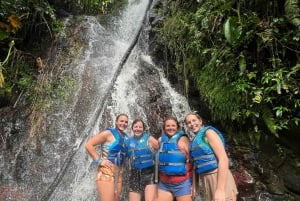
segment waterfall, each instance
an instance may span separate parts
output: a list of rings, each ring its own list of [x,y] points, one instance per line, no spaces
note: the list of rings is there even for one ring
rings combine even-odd
[[[91,135],[95,134],[101,130],[106,128],[105,118],[110,118],[108,125],[113,126],[115,115],[121,112],[129,115],[129,125],[134,118],[141,117],[147,121],[147,110],[145,110],[146,105],[137,105],[137,99],[143,100],[143,97],[149,96],[142,91],[141,92],[139,85],[140,84],[138,72],[141,67],[139,64],[141,59],[145,62],[149,62],[150,65],[153,65],[149,56],[145,55],[137,48],[135,48],[120,73],[113,87],[113,90],[110,99],[105,106],[103,112],[95,122]],[[82,144],[74,156],[71,163],[67,169],[60,184],[56,188],[52,195],[50,200],[56,201],[57,200],[68,200],[72,201],[87,200],[91,201],[99,199],[95,187],[95,181],[96,169],[90,166],[91,161]],[[157,67],[152,66],[157,72],[163,89],[164,99],[172,99],[174,103],[171,104],[174,113],[172,113],[182,119],[185,112],[189,111],[188,105],[185,99],[172,88],[164,76],[164,75]],[[127,201],[126,183],[123,184],[124,192],[122,195],[122,200]],[[129,129],[126,133],[130,133]]]
[[[134,118],[143,118],[147,123],[150,117],[151,109],[148,103],[153,91],[157,91],[160,96],[158,97],[167,109],[169,114],[176,116],[182,123],[184,115],[190,110],[186,99],[172,88],[159,67],[155,66],[147,52],[147,46],[141,42],[137,43],[122,64],[122,58],[126,54],[126,50],[129,46],[127,41],[133,41],[135,34],[130,33],[124,29],[132,26],[137,27],[137,22],[123,22],[130,16],[136,19],[137,11],[134,16],[129,13],[125,13],[120,21],[122,25],[119,32],[114,28],[113,36],[104,31],[100,24],[92,18],[88,18],[93,31],[91,35],[85,36],[90,38],[90,52],[86,53],[93,56],[85,56],[78,68],[80,75],[83,75],[87,69],[87,62],[89,66],[96,66],[92,69],[88,68],[90,75],[100,75],[95,77],[95,84],[100,87],[94,95],[101,94],[105,94],[105,97],[101,98],[97,107],[92,111],[99,110],[99,112],[90,119],[84,131],[88,133],[87,139],[105,128],[114,126],[114,122],[117,114],[122,113],[128,114],[129,118],[129,126]],[[81,143],[65,171],[58,183],[54,186],[48,200],[54,201],[59,200],[67,200],[74,201],[85,200],[94,201],[99,200],[95,185],[95,181],[96,169],[90,167],[91,160],[84,148],[84,143]],[[105,50],[108,55],[114,54],[116,58],[109,59],[98,53]],[[121,61],[122,67],[114,81],[112,72],[118,72],[117,65]],[[128,200],[125,182],[123,188],[122,200]],[[157,127],[161,127],[162,117],[157,120]],[[134,2],[128,6],[133,6],[134,10],[138,11]],[[156,109],[162,107],[154,102],[153,104]],[[119,46],[111,48],[111,43],[117,44]],[[106,68],[102,68],[103,61],[107,63]],[[157,89],[149,89],[149,86],[157,86]],[[102,44],[99,44],[98,38],[101,38]],[[109,85],[111,78],[113,81],[113,85]],[[151,133],[158,136],[161,133]],[[130,129],[126,132],[130,134]],[[93,97],[84,97],[88,99]],[[102,38],[104,33],[105,39]],[[113,66],[112,62],[116,62]],[[97,68],[100,64],[101,68]],[[121,39],[116,41],[116,38]]]
[[[145,25],[145,21],[150,0],[129,0],[124,9],[119,11],[119,16],[111,17],[108,25],[95,17],[83,16],[77,34],[82,36],[86,44],[86,48],[82,55],[65,66],[65,72],[73,77],[78,81],[70,99],[65,103],[60,103],[45,114],[47,121],[44,129],[46,133],[40,138],[39,151],[28,149],[25,142],[11,150],[12,161],[1,155],[0,159],[4,162],[1,166],[1,183],[6,189],[12,190],[7,193],[10,201],[16,192],[20,192],[18,200],[23,201],[33,200],[52,201],[94,201],[99,200],[95,184],[96,169],[91,167],[91,160],[84,147],[86,140],[100,131],[113,126],[117,114],[126,113],[129,117],[129,126],[127,131],[130,135],[130,125],[134,118],[141,118],[146,122],[148,131],[155,137],[161,135],[162,120],[165,115],[175,115],[182,123],[185,114],[190,110],[186,99],[170,85],[160,67],[155,65],[148,53],[147,38],[147,33],[141,29]],[[127,201],[126,183],[125,179],[122,201]],[[65,26],[70,26],[70,19],[66,19]]]
[[[113,126],[115,116],[122,109],[107,105],[110,94],[116,86],[115,82],[136,41],[142,27],[145,14],[150,2],[147,0],[129,1],[124,11],[120,11],[120,16],[111,18],[110,25],[106,27],[101,24],[101,19],[97,21],[97,18],[86,16],[85,39],[87,41],[88,47],[82,58],[73,62],[73,68],[69,68],[71,74],[75,75],[80,81],[80,86],[78,86],[73,98],[72,106],[68,105],[68,109],[61,108],[59,113],[53,115],[53,119],[55,126],[59,125],[62,136],[73,136],[69,134],[71,126],[66,127],[66,125],[74,124],[72,131],[77,138],[76,142],[73,146],[73,151],[64,157],[68,159],[60,170],[57,170],[59,174],[49,187],[41,200],[70,200],[74,201],[81,200],[98,200],[98,196],[95,187],[95,170],[90,167],[91,160],[84,149],[84,143],[87,138],[103,129]],[[113,107],[115,111],[110,111],[111,115],[109,115],[102,120],[102,114],[108,114],[109,107]],[[56,157],[61,157],[54,153]],[[61,120],[66,118],[67,121]]]

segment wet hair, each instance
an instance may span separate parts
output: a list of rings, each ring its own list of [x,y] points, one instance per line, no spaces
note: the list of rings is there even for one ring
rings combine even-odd
[[[165,122],[169,120],[174,120],[176,122],[178,130],[179,129],[180,129],[179,121],[178,121],[176,117],[172,116],[168,116],[164,118],[163,125],[163,131],[165,127]]]
[[[145,132],[146,126],[143,120],[141,119],[135,119],[132,123],[131,129],[133,129],[133,127],[136,123],[141,122],[143,125],[143,129]]]
[[[117,114],[116,121],[118,121],[118,119],[122,116],[124,116],[128,118],[128,115],[124,113],[122,113],[118,115]]]

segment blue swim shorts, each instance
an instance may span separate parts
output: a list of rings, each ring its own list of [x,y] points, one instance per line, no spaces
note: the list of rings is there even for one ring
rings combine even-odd
[[[158,189],[164,190],[165,191],[170,192],[172,193],[174,197],[178,197],[191,194],[191,191],[192,181],[190,177],[182,182],[176,183],[167,183],[160,181],[159,181],[158,185]]]

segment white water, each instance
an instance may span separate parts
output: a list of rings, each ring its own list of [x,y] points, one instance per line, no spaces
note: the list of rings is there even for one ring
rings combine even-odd
[[[137,60],[139,56],[143,57],[151,62],[150,56],[144,55],[138,55],[140,52],[135,49],[120,73],[115,83],[113,92],[111,94],[113,102],[107,103],[107,107],[104,112],[109,112],[112,120],[109,123],[113,126],[115,117],[120,111],[129,115],[130,122],[137,117],[131,114],[140,114],[137,116],[146,119],[146,116],[144,108],[136,104],[136,100],[143,97],[138,97],[137,94],[141,95],[144,94],[139,91],[139,81],[136,80],[134,76],[139,67]],[[97,190],[96,192],[94,177],[95,179],[96,170],[90,167],[91,160],[88,156],[83,146],[80,147],[73,160],[70,168],[67,168],[74,173],[69,175],[73,178],[67,178],[72,181],[70,183],[62,185],[59,193],[55,192],[52,196],[50,200],[61,200],[59,199],[74,201],[85,200],[94,201],[98,200]],[[162,84],[165,89],[165,94],[166,98],[171,98],[175,103],[173,106],[174,115],[180,115],[177,117],[181,117],[189,110],[189,106],[184,98],[174,90],[163,76],[163,73],[160,73]],[[102,124],[102,115],[97,119],[91,135],[94,135],[104,128]],[[122,200],[127,200],[126,183],[125,179],[124,187],[124,191],[122,195]],[[127,133],[130,133],[129,128]]]
[[[158,77],[159,85],[162,86],[164,99],[169,100],[169,107],[172,108],[172,114],[182,121],[185,114],[190,111],[187,101],[183,96],[176,92],[171,86],[160,69],[154,65],[150,57],[140,47],[136,46],[132,51],[116,80],[114,83],[109,99],[101,98],[104,101],[103,108],[97,118],[90,118],[84,131],[89,132],[89,137],[110,126],[114,126],[114,121],[117,114],[122,113],[128,114],[130,119],[129,126],[133,119],[141,117],[147,122],[147,113],[149,109],[144,103],[147,96],[150,96],[140,87],[139,72],[142,67],[141,63],[152,66],[158,73]],[[87,37],[92,39],[89,46],[91,50],[87,52],[87,55],[77,67],[80,74],[84,74],[88,65],[94,68],[87,68],[92,71],[90,74],[95,74],[102,73],[97,81],[97,85],[101,86],[97,93],[102,94],[109,89],[107,77],[114,77],[110,73],[117,70],[117,65],[128,46],[128,41],[132,40],[134,34],[126,31],[123,29],[133,26],[137,26],[137,22],[123,22],[130,16],[137,19],[137,16],[129,13],[124,13],[124,18],[120,20],[122,25],[120,28],[121,32],[114,32],[113,36],[106,37],[111,42],[103,44],[111,44],[112,41],[117,47],[109,49],[111,52],[107,51],[108,55],[112,54],[117,55],[112,59],[98,55],[99,49],[99,45],[97,39],[98,35],[93,33]],[[84,200],[95,201],[99,199],[95,186],[95,179],[96,170],[90,167],[91,159],[86,152],[83,145],[81,145],[72,159],[70,164],[66,170],[61,181],[55,188],[49,200],[57,201],[58,200],[69,200],[75,201]],[[95,32],[109,34],[104,32],[100,25],[93,19],[88,21],[92,24],[93,30],[97,27]],[[127,200],[126,183],[124,183],[124,192],[122,195],[122,200]],[[97,67],[101,61],[101,67],[104,63],[109,67],[98,69]],[[133,10],[137,11],[137,6],[131,3],[132,7],[128,10]],[[118,37],[122,39],[116,41]],[[98,47],[93,45],[98,43]],[[143,82],[148,82],[146,78]],[[130,133],[129,128],[126,132]],[[106,49],[104,46],[100,48]],[[109,119],[104,119],[106,117]]]
[[[89,138],[105,128],[114,126],[114,122],[117,114],[122,113],[129,114],[129,127],[134,118],[143,118],[148,124],[151,131],[150,120],[153,127],[161,128],[162,117],[156,118],[154,125],[150,115],[164,111],[175,116],[181,121],[186,113],[190,110],[185,98],[174,90],[164,76],[163,72],[152,61],[151,57],[147,54],[145,45],[145,37],[130,51],[131,44],[135,41],[135,37],[143,23],[144,16],[148,6],[149,0],[129,0],[126,8],[120,12],[120,16],[111,19],[109,27],[100,22],[94,17],[85,16],[80,26],[78,35],[83,34],[87,47],[81,58],[72,62],[64,67],[66,72],[76,78],[78,82],[70,100],[57,106],[53,111],[49,111],[45,125],[45,135],[40,138],[40,155],[36,154],[35,150],[28,150],[22,145],[16,152],[16,156],[24,156],[21,162],[25,162],[22,166],[21,177],[15,180],[13,171],[16,167],[12,163],[12,169],[9,165],[4,174],[10,185],[20,189],[24,189],[24,201],[32,200],[53,201],[95,201],[99,200],[95,185],[95,179],[96,170],[91,167],[91,159],[84,148],[85,141]],[[123,201],[127,201],[126,180],[122,197]],[[130,54],[125,64],[121,65],[128,50]],[[152,93],[157,93],[156,101],[148,101],[153,98]],[[68,27],[71,20],[65,20],[66,27]]]
[[[119,17],[112,19],[109,29],[101,25],[95,17],[85,17],[86,22],[83,28],[86,32],[85,38],[88,46],[82,58],[72,62],[72,67],[68,68],[71,74],[81,80],[72,100],[67,106],[62,106],[54,115],[49,116],[48,120],[55,128],[60,133],[56,143],[50,144],[44,140],[43,147],[47,150],[68,150],[69,145],[75,154],[73,156],[69,151],[63,152],[56,151],[48,153],[49,163],[51,166],[46,172],[43,177],[47,184],[52,182],[49,188],[48,196],[44,196],[44,200],[51,200],[55,201],[62,200],[70,200],[74,201],[85,200],[93,201],[98,199],[94,183],[94,170],[90,168],[90,160],[83,146],[82,140],[86,139],[86,135],[91,135],[98,132],[101,119],[96,119],[102,116],[107,101],[107,97],[114,81],[115,77],[118,73],[121,61],[129,48],[139,30],[142,25],[148,4],[149,0],[143,0],[137,1],[133,0],[129,0],[128,5]],[[72,157],[69,162],[65,162],[64,169],[61,168],[63,159]],[[104,127],[113,126],[113,121],[107,120],[108,125],[101,125]],[[62,174],[53,181],[53,173]],[[75,143],[68,145],[65,143],[75,141]],[[55,159],[55,163],[51,162]],[[116,118],[113,115],[112,119]]]

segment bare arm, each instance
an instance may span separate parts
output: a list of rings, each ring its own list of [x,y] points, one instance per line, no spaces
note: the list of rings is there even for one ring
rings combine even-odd
[[[149,145],[152,149],[157,150],[158,150],[159,146],[159,143],[157,139],[156,139],[152,136],[150,136],[148,141],[149,143]]]
[[[189,147],[190,141],[188,137],[186,136],[184,136],[180,138],[178,142],[178,145],[181,151],[183,151],[183,152],[187,157],[188,159],[189,157]]]
[[[95,147],[98,145],[104,144],[107,140],[109,135],[111,135],[110,131],[106,130],[97,134],[91,138],[89,139],[85,145],[85,147],[87,151],[94,161],[95,160],[99,157],[99,155],[96,150]]]
[[[159,136],[158,141],[159,147],[161,143],[161,136],[160,138]]]
[[[225,199],[225,191],[224,193],[225,187],[225,182],[227,177],[229,164],[229,160],[222,142],[220,138],[216,132],[210,129],[206,131],[206,137],[208,142],[212,148],[218,160],[218,169],[217,186],[214,199]]]

